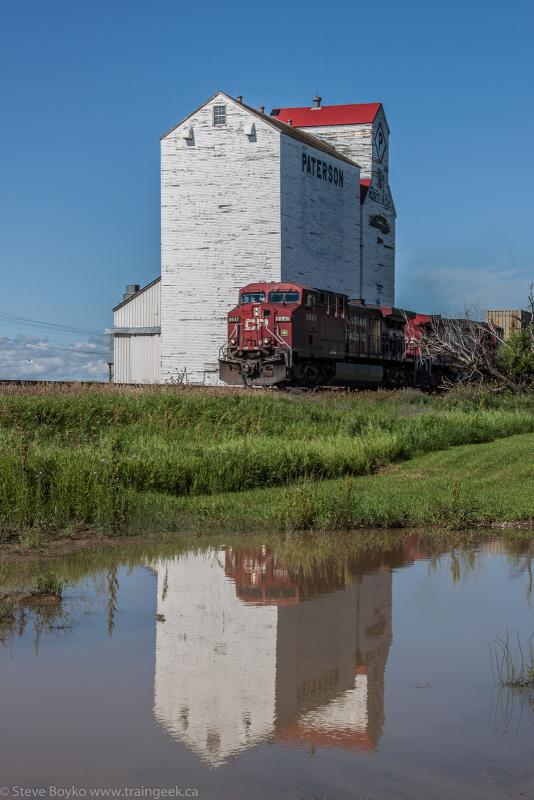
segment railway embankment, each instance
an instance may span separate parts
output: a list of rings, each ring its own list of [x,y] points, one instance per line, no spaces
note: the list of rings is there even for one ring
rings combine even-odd
[[[462,528],[530,520],[534,515],[534,396],[497,394],[484,390],[458,391],[438,397],[415,392],[333,393],[290,396],[279,393],[191,389],[111,389],[87,387],[17,389],[0,393],[0,527],[4,541],[14,539],[27,549],[40,547],[50,536],[67,535],[80,527],[110,535],[140,534],[167,531],[341,529],[356,527],[409,527]]]

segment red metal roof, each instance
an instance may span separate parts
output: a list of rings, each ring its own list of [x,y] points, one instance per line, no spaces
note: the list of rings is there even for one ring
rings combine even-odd
[[[371,179],[360,179],[360,200],[363,205],[363,201],[364,202],[368,192],[368,190],[371,185],[372,181]]]
[[[292,126],[297,127],[331,126],[335,125],[368,124],[373,122],[381,106],[381,103],[367,103],[365,104],[358,104],[323,106],[319,108],[302,107],[273,109],[270,114],[286,124],[291,120]]]

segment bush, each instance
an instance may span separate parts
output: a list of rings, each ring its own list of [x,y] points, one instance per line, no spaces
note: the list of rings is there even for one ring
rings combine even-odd
[[[518,383],[528,386],[534,384],[534,354],[533,341],[529,331],[516,331],[505,344],[501,347],[500,354],[500,360],[502,365],[511,378]]]

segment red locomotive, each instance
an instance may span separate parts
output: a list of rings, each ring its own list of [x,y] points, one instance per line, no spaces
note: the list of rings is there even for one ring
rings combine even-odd
[[[221,349],[219,363],[221,380],[230,385],[295,386],[342,385],[364,387],[386,386],[391,387],[418,386],[422,388],[433,388],[439,384],[444,366],[424,363],[418,357],[417,343],[421,327],[430,322],[431,317],[390,307],[367,306],[342,294],[286,282],[249,284],[239,291],[239,304],[228,314],[228,341]]]

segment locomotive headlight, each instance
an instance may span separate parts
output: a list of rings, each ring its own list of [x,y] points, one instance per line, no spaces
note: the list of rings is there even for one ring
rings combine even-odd
[[[265,338],[263,341],[263,342],[265,345],[269,344],[270,340],[269,338]]]
[[[231,339],[230,340],[230,344],[234,345],[236,344],[236,340],[237,339],[233,338]]]

